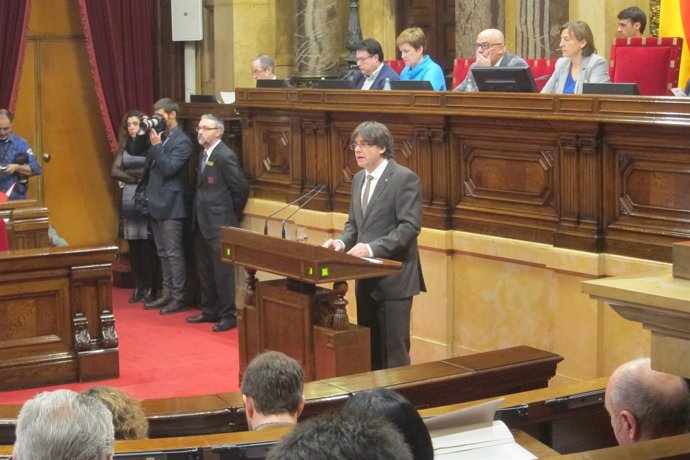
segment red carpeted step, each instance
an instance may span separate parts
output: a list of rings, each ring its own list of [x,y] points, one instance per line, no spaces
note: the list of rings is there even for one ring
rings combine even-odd
[[[222,393],[239,389],[238,380],[239,364],[237,330],[220,333],[211,332],[212,323],[188,324],[185,320],[186,316],[197,314],[197,310],[171,315],[160,315],[157,310],[143,310],[143,303],[131,304],[126,303],[132,290],[113,288],[113,304],[119,341],[120,361],[120,375],[118,379],[5,392],[0,392],[0,404],[21,403],[42,391],[60,388],[68,388],[78,391],[96,385],[110,385],[123,389],[138,399],[161,398]]]

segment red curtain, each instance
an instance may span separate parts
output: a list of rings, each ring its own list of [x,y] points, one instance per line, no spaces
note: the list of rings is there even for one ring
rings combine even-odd
[[[0,108],[7,108],[13,112],[16,102],[28,29],[31,0],[1,0],[0,5],[0,54],[2,61],[2,71],[0,77]]]
[[[86,38],[90,66],[107,135],[112,151],[116,151],[118,130],[123,116],[130,110],[138,109],[148,112],[154,101],[154,54],[153,49],[154,1],[130,0],[107,1],[99,0],[79,0],[82,23]]]

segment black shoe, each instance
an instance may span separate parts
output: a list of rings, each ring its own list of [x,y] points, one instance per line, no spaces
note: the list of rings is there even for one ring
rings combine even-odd
[[[141,301],[143,296],[143,291],[139,288],[135,288],[132,293],[131,297],[128,299],[128,303],[136,303]]]
[[[143,290],[143,292],[141,300],[145,303],[150,303],[154,301],[156,297],[155,296],[155,292],[152,288],[148,288]]]
[[[156,309],[164,307],[170,303],[171,303],[171,299],[168,297],[161,297],[149,303],[145,303],[144,308],[144,309],[148,310],[151,309]]]
[[[201,323],[205,322],[216,323],[220,321],[215,317],[210,316],[205,313],[202,312],[201,314],[194,316],[188,316],[185,320],[189,323]]]
[[[170,303],[159,311],[160,315],[165,315],[178,313],[187,310],[186,306],[185,306],[183,301],[173,300]]]
[[[219,322],[212,327],[213,332],[221,332],[230,330],[236,327],[237,323],[236,317],[232,316],[230,317],[225,317],[221,318]]]

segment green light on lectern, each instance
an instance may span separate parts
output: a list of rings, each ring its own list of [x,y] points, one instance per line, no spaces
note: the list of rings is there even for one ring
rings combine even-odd
[[[230,257],[232,252],[231,248],[226,248],[225,251],[226,256]]]
[[[329,276],[329,269],[327,268],[322,268],[321,271],[321,277],[325,277]]]
[[[307,271],[307,275],[309,276],[313,276],[314,275],[314,271],[313,267],[308,267]]]

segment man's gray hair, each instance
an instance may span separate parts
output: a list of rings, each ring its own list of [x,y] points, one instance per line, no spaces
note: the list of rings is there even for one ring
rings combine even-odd
[[[214,128],[219,128],[221,138],[224,132],[224,125],[223,121],[219,119],[219,118],[212,114],[203,114],[200,119],[205,119],[210,120],[215,124]]]
[[[62,389],[54,391],[41,393],[24,403],[18,416],[16,428],[16,440],[12,457],[19,460],[105,460],[114,453],[114,431],[111,412],[97,398]]]
[[[261,54],[252,59],[252,62],[258,60],[260,61],[260,63],[262,70],[265,70],[270,67],[272,70],[275,68],[275,64],[273,59],[269,56],[266,54]]]

